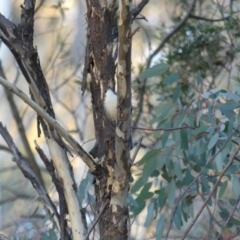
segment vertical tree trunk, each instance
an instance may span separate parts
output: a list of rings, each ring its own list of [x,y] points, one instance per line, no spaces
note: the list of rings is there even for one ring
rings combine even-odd
[[[86,86],[86,78],[89,73],[91,77],[90,87],[92,94],[92,101],[96,141],[94,148],[91,150],[91,154],[96,158],[101,166],[99,171],[95,176],[95,184],[96,204],[97,212],[100,216],[99,221],[100,239],[128,239],[128,223],[129,216],[127,202],[130,166],[130,133],[131,101],[131,84],[130,80],[131,76],[131,34],[130,29],[131,19],[130,8],[120,1],[120,8],[119,29],[124,36],[119,37],[120,44],[119,51],[123,51],[118,65],[118,84],[118,118],[116,126],[111,125],[105,114],[103,105],[106,89],[111,88],[114,92],[115,86],[115,82],[114,78],[116,71],[115,61],[113,51],[115,44],[114,34],[117,28],[116,16],[118,3],[114,0],[108,5],[101,4],[99,0],[86,0],[87,8],[87,20],[88,24],[86,54],[85,60],[83,92]]]

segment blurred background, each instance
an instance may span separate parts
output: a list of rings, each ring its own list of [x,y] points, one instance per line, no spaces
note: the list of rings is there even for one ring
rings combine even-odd
[[[200,90],[204,91],[219,86],[226,89],[233,89],[239,85],[239,39],[240,35],[239,16],[239,1],[221,0],[206,0],[196,1],[195,9],[179,29],[175,29],[186,15],[193,1],[179,0],[150,0],[133,24],[132,29],[141,28],[133,37],[132,50],[132,89],[133,97],[132,101],[133,109],[132,126],[148,128],[160,127],[157,120],[162,104],[168,104],[170,110],[177,103],[169,101],[177,94],[183,106],[189,106],[194,100],[198,93],[191,85],[200,69],[204,82]],[[85,150],[90,151],[94,143],[94,128],[91,110],[91,98],[89,90],[82,96],[81,85],[84,60],[86,37],[86,8],[84,0],[37,0],[36,5],[34,42],[39,54],[42,68],[49,87],[56,117],[60,124],[71,133],[74,138],[79,141]],[[41,233],[48,232],[52,227],[51,222],[42,206],[37,194],[29,182],[24,177],[12,160],[12,156],[0,135],[0,233],[12,239],[41,239]],[[9,97],[7,91],[0,86],[0,120],[8,129],[15,143],[25,158],[35,158],[38,165],[40,174],[51,197],[57,202],[57,196],[46,170],[35,150],[34,139],[45,152],[49,156],[43,135],[38,139],[36,113],[15,96]],[[1,72],[7,80],[15,84],[29,96],[29,90],[25,80],[11,53],[4,44],[0,42],[0,50]],[[168,73],[177,72],[181,78],[176,85],[169,85],[163,84],[163,79],[166,75],[145,80],[140,80],[139,76],[145,67],[149,67],[158,63],[166,63],[170,66]],[[132,227],[132,239],[154,239],[156,223],[154,220],[149,226],[145,225],[146,209],[134,220]],[[162,138],[162,132],[140,131],[133,128],[133,137],[135,146],[140,136],[144,137],[136,162]],[[20,23],[21,10],[20,5],[24,2],[20,0],[0,0],[0,13],[16,24]],[[69,158],[74,168],[77,185],[87,176],[88,169],[78,157]],[[93,190],[89,179],[88,184],[90,193],[83,202],[83,206],[88,206]],[[142,170],[133,165],[132,172],[135,183]],[[88,221],[92,221],[93,217],[89,211]],[[22,127],[16,117],[16,114],[21,118]],[[133,0],[133,7],[141,1]],[[15,110],[11,107],[10,102],[16,106]],[[99,239],[96,232],[93,239]],[[193,235],[191,239],[201,239]],[[205,228],[203,220],[201,227]]]

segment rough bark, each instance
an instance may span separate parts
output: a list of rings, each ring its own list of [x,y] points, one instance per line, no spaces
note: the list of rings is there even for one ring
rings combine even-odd
[[[103,104],[105,91],[109,86],[114,92],[115,84],[114,77],[116,73],[116,68],[114,64],[115,59],[113,51],[115,42],[114,35],[117,27],[116,16],[116,0],[106,5],[98,0],[86,0],[87,8],[87,20],[88,24],[86,53],[84,73],[83,93],[86,86],[86,78],[89,73],[91,77],[91,81],[90,85],[92,94],[92,104],[95,129],[96,143],[91,153],[99,161],[102,168],[101,174],[95,176],[95,188],[97,213],[100,215],[99,220],[100,239],[128,239],[128,221],[129,217],[127,203],[129,177],[130,143],[130,138],[131,96],[131,84],[130,80],[131,74],[131,31],[130,33],[131,18],[130,7],[123,7],[124,10],[120,20],[119,29],[123,27],[120,34],[125,34],[125,38],[119,35],[119,41],[123,44],[128,44],[126,54],[121,55],[122,63],[118,65],[119,70],[118,73],[118,120],[115,128],[108,120],[104,112]],[[125,51],[126,49],[122,44],[118,51]],[[105,205],[109,200],[109,204]]]

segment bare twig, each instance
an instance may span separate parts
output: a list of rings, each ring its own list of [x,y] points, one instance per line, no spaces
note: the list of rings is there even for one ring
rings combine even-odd
[[[111,200],[107,199],[100,212],[96,218],[95,219],[86,236],[86,240],[88,239],[91,233],[98,221],[101,216],[109,203],[109,201]]]
[[[39,4],[36,8],[35,11],[35,15],[40,8],[41,8],[45,1],[46,0],[41,0]]]
[[[207,163],[199,173],[189,185],[185,190],[177,199],[175,203],[175,205],[173,209],[169,223],[169,224],[166,235],[166,240],[167,240],[170,232],[174,217],[176,210],[182,198],[189,190],[198,179],[203,173],[209,165],[223,149],[224,149],[228,142],[232,137],[236,131],[240,126],[240,123],[233,131],[230,135],[228,139],[226,140],[222,146],[215,154]]]
[[[224,21],[228,20],[231,16],[229,16],[217,19],[205,18],[206,17],[197,16],[192,14],[191,13],[189,17],[193,19],[201,20],[205,21],[214,22]]]
[[[59,229],[59,220],[60,218],[56,208],[46,191],[26,161],[23,159],[21,154],[15,145],[11,137],[6,128],[5,129],[0,121],[0,133],[7,144],[11,150],[14,156],[13,162],[14,160],[20,169],[25,177],[30,180],[31,183],[38,193],[40,198],[42,199],[45,204],[45,205],[52,215],[53,213],[54,215],[55,221]]]
[[[0,235],[0,240],[10,240],[10,238],[8,238],[5,236],[1,234]]]
[[[131,160],[131,166],[134,162],[136,157],[141,146],[142,140],[143,140],[143,136],[141,136],[138,141],[136,149]]]
[[[135,33],[136,35],[136,32],[138,32],[140,28],[141,27],[137,27],[136,29],[132,31],[129,37],[133,37]]]
[[[32,169],[35,173],[42,184],[44,187],[44,182],[42,178],[41,172],[35,158],[31,148],[28,140],[26,136],[26,131],[21,117],[13,96],[12,92],[8,91],[5,87],[4,90],[4,91],[9,103],[12,114],[16,123],[18,127],[18,131],[22,141],[21,141],[26,151],[28,158],[26,158],[26,160]],[[0,63],[0,76],[3,76],[1,77],[6,78],[1,64],[1,60]]]
[[[193,0],[193,1],[189,9],[184,17],[174,28],[171,32],[164,37],[159,45],[149,57],[147,61],[147,69],[150,65],[152,60],[159,51],[163,48],[167,41],[179,31],[184,25],[190,16],[190,15],[194,8],[196,3],[196,0]]]
[[[60,217],[60,221],[61,239],[70,239],[70,237],[67,231],[67,224],[66,220],[67,210],[66,200],[64,194],[62,184],[58,177],[57,176],[56,171],[52,162],[53,161],[49,161],[49,160],[43,151],[38,145],[36,141],[34,141],[35,145],[35,148],[45,165],[48,172],[51,177],[59,196],[59,201]]]
[[[64,128],[59,125],[59,123],[47,113],[37,104],[33,101],[19,89],[9,82],[0,76],[0,84],[3,84],[2,85],[10,90],[18,96],[37,112],[39,116],[40,116],[48,122],[51,126],[55,128],[58,133],[68,142],[82,159],[88,166],[90,170],[94,173],[96,169],[96,164],[87,152],[78,144],[76,140],[72,138]]]
[[[228,217],[226,221],[225,219],[223,226],[220,225],[221,229],[222,228],[226,227],[231,218],[235,212],[236,209],[240,201],[240,196],[239,196],[236,201],[233,208],[232,208],[231,212]],[[221,235],[220,232],[217,237],[214,239],[218,240]],[[228,212],[230,212],[229,210]]]
[[[142,0],[138,5],[138,6],[133,9],[132,12],[132,22],[134,20],[146,5],[149,1],[150,0]]]
[[[182,236],[181,240],[184,240],[187,235],[199,217],[205,207],[210,199],[217,188],[222,178],[226,172],[232,164],[234,160],[234,158],[238,153],[240,150],[240,146],[239,146],[234,153],[232,157],[226,166],[223,171],[220,175],[218,180],[217,181],[214,185],[211,192],[206,199],[203,205],[198,212],[191,223],[188,227],[186,231],[184,233],[183,238]],[[231,217],[231,215],[228,216]],[[229,219],[228,220],[229,222]]]
[[[182,127],[168,128],[158,128],[154,129],[148,128],[136,127],[132,127],[132,129],[140,130],[153,131],[172,131],[184,129],[189,129],[187,128],[195,130],[195,127],[189,126],[180,126]]]
[[[146,65],[146,68],[149,68],[151,64],[152,60],[159,52],[165,45],[167,41],[177,33],[184,25],[190,16],[190,15],[194,8],[196,3],[196,0],[193,0],[193,1],[189,9],[183,19],[175,26],[173,30],[164,37],[158,46],[150,56],[148,57]],[[144,79],[141,88],[141,92],[138,107],[138,112],[133,124],[133,126],[136,126],[139,120],[142,113],[143,104],[144,100],[145,91],[147,79]]]

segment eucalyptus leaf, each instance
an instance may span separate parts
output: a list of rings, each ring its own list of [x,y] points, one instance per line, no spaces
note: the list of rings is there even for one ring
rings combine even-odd
[[[175,199],[176,187],[174,179],[173,178],[169,184],[167,190],[168,188],[168,203],[171,208],[174,204]]]
[[[165,215],[161,215],[161,216],[158,221],[156,229],[156,240],[161,240],[162,238],[163,231],[164,229]]]
[[[166,84],[171,84],[179,80],[180,77],[179,74],[175,73],[173,73],[171,74],[164,79],[163,84],[168,85]]]
[[[162,147],[165,147],[166,141],[167,143],[168,138],[171,133],[171,131],[164,131],[164,132],[162,136]],[[164,127],[169,128],[173,127],[172,126],[172,125],[173,124],[169,123]]]
[[[174,219],[173,219],[176,227],[179,231],[181,229],[182,223],[181,214],[182,210],[180,205],[178,205],[176,212],[175,216],[174,214]]]
[[[173,96],[172,99],[173,103],[175,103],[179,97],[180,95],[181,90],[181,86],[178,85],[174,90],[173,92]]]
[[[239,177],[236,175],[234,175],[232,179],[232,189],[234,198],[236,199],[238,198],[240,194],[240,191],[239,184],[240,186],[239,181]]]
[[[231,99],[235,101],[240,102],[240,96],[238,96],[238,95],[231,92],[226,92],[228,93],[221,93],[221,96],[223,96],[229,99]]]
[[[174,171],[178,179],[178,180],[182,181],[183,180],[182,169],[182,168],[179,162],[175,162],[174,165]]]
[[[145,227],[149,227],[152,221],[154,213],[154,204],[152,201],[148,206],[147,210],[147,214],[146,219],[144,225]]]
[[[218,105],[222,107],[220,108],[223,108],[227,110],[232,110],[236,109],[240,107],[240,103],[239,102],[231,101],[231,100],[225,103],[221,103]]]
[[[223,196],[226,190],[228,185],[228,181],[226,180],[225,182],[221,183],[220,189],[218,194],[218,198],[221,199]]]
[[[83,179],[80,184],[78,190],[78,194],[80,203],[82,203],[85,197],[86,193],[87,185],[88,181],[87,179]]]
[[[161,187],[158,194],[158,199],[159,207],[162,208],[165,206],[166,202],[166,195],[165,188],[163,187]]]
[[[149,191],[152,185],[152,182],[149,182],[145,184],[138,197],[139,198],[143,201],[144,200],[146,200],[152,197],[153,195],[153,193]]]
[[[223,170],[223,166],[222,155],[220,151],[215,158],[215,160],[218,172],[222,172]],[[217,148],[216,151],[217,152],[220,150]]]
[[[149,160],[146,164],[143,170],[142,179],[143,183],[145,184],[150,176],[151,176],[152,172],[156,169],[157,169],[157,163],[158,165],[156,158],[151,158],[153,159],[149,159]]]
[[[187,129],[182,129],[181,131],[180,129],[181,135],[181,148],[185,150],[188,150],[188,138]]]
[[[218,132],[214,134],[211,138],[209,142],[208,147],[209,150],[213,148],[216,144],[219,138],[219,136]]]
[[[140,177],[134,184],[131,189],[131,193],[135,193],[142,188],[140,187],[143,187],[143,184],[142,177]]]
[[[141,73],[139,78],[142,80],[146,78],[149,78],[162,75],[163,74],[168,70],[169,66],[167,64],[163,63],[159,64],[158,64],[152,67],[147,69]]]
[[[158,149],[153,149],[149,151],[148,151],[144,157],[137,163],[138,165],[139,166],[144,164],[150,160],[151,159],[156,159],[157,155],[158,155],[159,151]]]
[[[202,71],[198,70],[197,75],[197,85],[200,85],[202,83],[202,79],[201,72]]]

